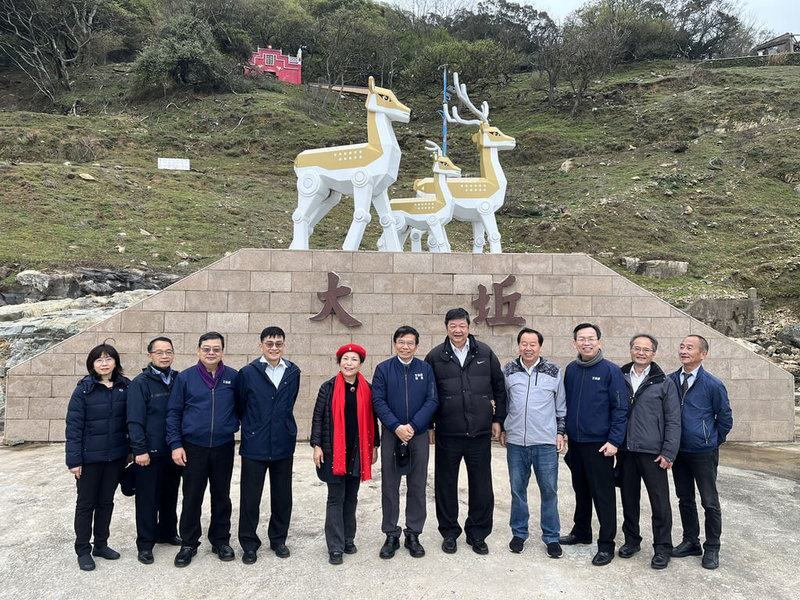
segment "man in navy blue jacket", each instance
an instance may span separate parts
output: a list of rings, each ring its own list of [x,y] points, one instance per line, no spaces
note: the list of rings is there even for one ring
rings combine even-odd
[[[596,553],[592,561],[595,566],[607,565],[613,560],[616,530],[616,495],[614,483],[614,456],[625,437],[627,417],[627,390],[623,374],[618,366],[603,358],[600,327],[590,323],[581,323],[573,330],[573,346],[578,352],[578,358],[569,364],[565,371],[565,387],[567,403],[566,428],[568,439],[568,451],[565,460],[570,468],[576,499],[573,527],[570,534],[559,539],[562,545],[587,544],[592,542],[591,515],[593,502],[600,526]]]
[[[372,397],[374,412],[383,424],[381,454],[382,476],[382,530],[386,535],[386,540],[379,553],[380,558],[391,559],[399,545],[399,489],[401,477],[405,472],[407,484],[405,546],[413,557],[423,557],[425,552],[419,540],[426,518],[426,492],[429,451],[427,431],[438,405],[436,386],[433,371],[429,364],[414,357],[419,341],[419,334],[413,327],[405,325],[397,329],[393,337],[396,356],[379,364],[375,370],[372,385]]]
[[[224,337],[216,332],[208,332],[199,337],[197,354],[199,358],[198,364],[179,373],[175,380],[168,404],[167,417],[167,442],[172,450],[173,461],[183,468],[183,502],[179,528],[183,544],[174,561],[176,567],[184,567],[190,564],[198,549],[201,532],[201,512],[206,486],[210,486],[211,506],[211,518],[207,536],[213,551],[223,561],[233,560],[235,556],[230,544],[231,507],[230,488],[234,457],[234,435],[240,425],[235,411],[234,382],[237,371],[223,364]]]
[[[147,355],[150,362],[128,387],[127,422],[131,448],[136,464],[136,494],[135,498],[138,560],[144,564],[152,564],[154,560],[152,550],[156,542],[177,545],[182,543],[177,534],[177,515],[176,508],[182,470],[173,462],[166,440],[166,422],[167,404],[177,371],[172,368],[174,353],[172,341],[165,337],[158,337],[148,342]]]
[[[702,566],[707,569],[716,569],[719,564],[720,539],[722,526],[721,511],[716,483],[719,457],[718,447],[724,442],[733,425],[733,419],[726,388],[721,381],[703,369],[702,364],[708,353],[708,342],[703,336],[690,335],[683,339],[679,347],[679,357],[682,368],[669,375],[681,391],[681,432],[680,449],[673,465],[673,476],[683,530],[683,540],[672,552],[673,557],[698,556],[703,553]],[[705,552],[701,551],[699,540],[699,521],[695,498],[695,484],[698,490],[705,513]]]
[[[293,410],[299,392],[300,368],[282,357],[285,350],[285,332],[280,328],[272,325],[261,332],[259,347],[262,355],[240,370],[235,383],[236,406],[242,429],[240,449],[241,460],[240,515],[238,537],[244,553],[242,559],[245,564],[255,564],[261,541],[257,534],[261,500],[267,470],[270,476],[270,504],[271,512],[268,530],[270,547],[279,558],[287,558],[291,554],[285,543],[292,513],[292,470],[297,431]]]

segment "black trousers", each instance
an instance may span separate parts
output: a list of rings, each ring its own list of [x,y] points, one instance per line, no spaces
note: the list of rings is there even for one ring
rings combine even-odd
[[[263,461],[241,457],[240,512],[238,535],[239,541],[243,550],[258,550],[262,543],[257,534],[260,512],[260,508],[266,474],[269,470],[270,488],[270,517],[268,529],[268,536],[271,547],[285,543],[288,532],[292,510],[292,478],[293,456],[275,461]]]
[[[325,535],[328,552],[343,552],[345,543],[354,541],[356,531],[356,512],[360,482],[360,476],[345,475],[336,478],[335,482],[327,484],[328,490],[325,525]]]
[[[94,547],[101,548],[107,546],[111,519],[114,505],[113,499],[125,462],[125,458],[121,458],[111,462],[83,464],[80,479],[76,479],[77,495],[74,523],[76,537],[74,548],[78,556],[89,554],[92,549],[90,542],[93,532],[94,536]]]
[[[435,501],[438,529],[442,537],[458,538],[462,531],[458,521],[459,508],[458,503],[458,480],[461,461],[465,462],[468,479],[468,515],[463,529],[467,537],[476,540],[483,540],[492,532],[494,501],[491,468],[491,438],[487,435],[478,437],[456,436],[436,436],[435,451]]]
[[[616,523],[616,493],[614,483],[614,458],[605,456],[598,450],[605,444],[601,442],[577,442],[570,440],[568,452],[565,458],[571,472],[572,483],[576,499],[576,506],[574,516],[574,523],[571,533],[580,539],[592,539],[591,519],[593,503],[600,526],[597,545],[598,551],[613,552],[615,547]]]
[[[177,535],[177,502],[181,476],[181,468],[168,456],[151,456],[148,466],[136,466],[136,491],[135,498],[137,537],[137,550],[151,550],[157,541],[171,538]]]
[[[646,453],[622,451],[617,454],[622,473],[621,495],[624,519],[622,529],[627,544],[639,545],[642,539],[639,526],[640,516],[641,484],[643,480],[648,494],[652,513],[653,546],[655,553],[670,554],[673,546],[671,534],[672,524],[672,514],[670,504],[667,471],[654,462],[658,455]]]
[[[716,484],[719,455],[718,448],[711,452],[699,453],[679,452],[672,469],[675,488],[679,501],[679,509],[683,530],[683,540],[699,544],[699,521],[695,497],[695,485],[699,491],[701,503],[705,513],[705,549],[719,549],[722,526],[721,508]]]
[[[186,465],[183,469],[183,503],[180,521],[180,534],[184,546],[198,547],[201,534],[201,517],[202,505],[207,483],[210,487],[211,515],[207,538],[213,546],[230,543],[231,511],[230,488],[233,466],[235,441],[211,448],[188,443],[183,443],[187,458]]]

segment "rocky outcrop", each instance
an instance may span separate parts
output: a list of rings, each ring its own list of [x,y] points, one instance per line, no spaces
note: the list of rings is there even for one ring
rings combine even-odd
[[[663,260],[649,260],[643,261],[638,258],[632,257],[623,257],[620,261],[623,266],[632,273],[649,277],[661,279],[665,279],[682,276],[686,274],[688,270],[688,262]]]
[[[800,348],[800,324],[795,324],[784,328],[777,333],[777,338],[781,341],[791,345],[795,348]]]

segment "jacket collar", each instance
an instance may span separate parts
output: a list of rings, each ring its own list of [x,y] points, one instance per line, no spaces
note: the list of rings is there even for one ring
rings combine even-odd
[[[665,375],[663,371],[659,365],[655,361],[650,364],[650,370],[646,381],[650,381],[659,376],[664,377]],[[628,375],[633,368],[633,362],[629,362],[621,367],[622,373]]]

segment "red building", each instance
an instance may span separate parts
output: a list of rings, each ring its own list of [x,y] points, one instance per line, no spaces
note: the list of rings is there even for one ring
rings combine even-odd
[[[269,45],[267,48],[260,48],[253,54],[249,64],[260,72],[268,72],[273,73],[277,76],[279,80],[301,85],[302,54],[302,50],[298,50],[297,56],[288,56],[283,54],[281,50],[275,50]]]

